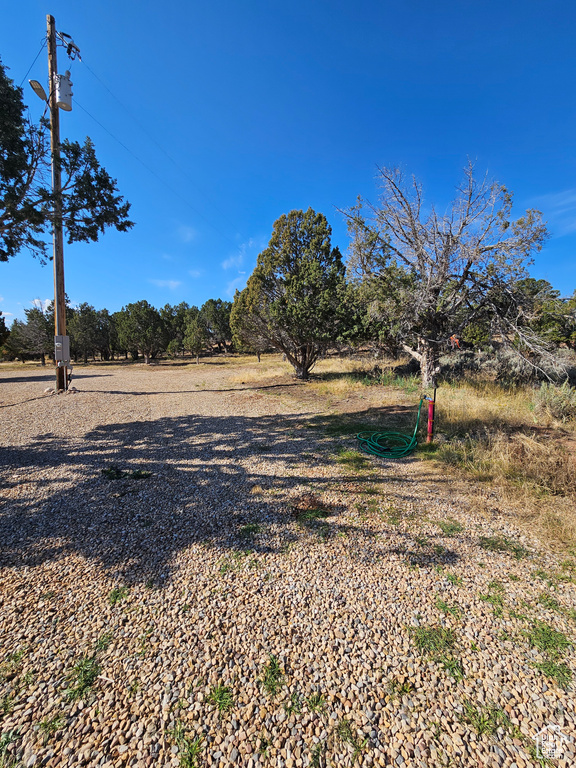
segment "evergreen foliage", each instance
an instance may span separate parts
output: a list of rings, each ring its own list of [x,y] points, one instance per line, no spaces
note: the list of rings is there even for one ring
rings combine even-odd
[[[269,246],[258,256],[257,265],[244,290],[236,296],[231,319],[233,334],[247,345],[257,349],[262,341],[284,353],[293,367],[298,378],[306,379],[320,354],[338,338],[344,326],[343,301],[345,293],[344,267],[339,249],[331,247],[331,229],[324,215],[309,208],[306,212],[296,209],[276,220]]]
[[[45,120],[35,127],[26,117],[21,88],[14,85],[0,61],[0,178],[0,261],[6,261],[23,249],[28,249],[42,260],[47,258],[46,236],[51,232],[54,200],[50,182],[50,149]],[[62,191],[61,196],[63,223],[69,243],[95,241],[111,225],[120,231],[126,231],[134,225],[128,218],[130,206],[118,193],[116,182],[99,163],[91,140],[87,137],[84,144],[65,140],[61,144]]]

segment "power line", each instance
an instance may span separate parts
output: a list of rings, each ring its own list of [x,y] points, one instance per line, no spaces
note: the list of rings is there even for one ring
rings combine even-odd
[[[165,149],[147,129],[146,127],[122,101],[110,88],[91,68],[82,58],[81,63],[86,67],[91,74],[125,111],[142,131],[155,145],[173,164],[183,178],[190,186],[194,187],[209,201],[210,197],[205,191],[199,188],[197,184],[182,171],[182,164],[177,162]],[[224,212],[211,202],[211,204],[219,215],[225,219],[227,218]],[[230,242],[239,250],[238,245],[227,236],[223,235]],[[211,223],[210,225],[214,230],[215,228]],[[208,221],[204,216],[204,221]],[[221,234],[219,230],[215,230]]]
[[[46,44],[46,38],[44,37],[42,41],[41,47],[29,68],[23,78],[20,84],[21,88],[23,84],[33,67],[43,50]]]
[[[239,246],[229,237],[220,230],[215,227],[213,223],[165,180],[160,176],[102,123],[93,115],[75,98],[75,103],[93,120],[140,164],[169,190],[194,212],[198,216],[204,220],[212,229],[229,242],[240,252]]]
[[[148,131],[146,128],[131,111],[113,92],[108,86],[90,67],[84,60],[81,61],[84,65],[93,76],[120,105],[145,134],[176,167],[179,167],[177,162],[157,141]]]

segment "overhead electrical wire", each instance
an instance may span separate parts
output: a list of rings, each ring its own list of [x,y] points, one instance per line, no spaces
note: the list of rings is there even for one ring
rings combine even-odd
[[[37,54],[29,68],[23,78],[20,84],[21,88],[23,84],[43,50],[46,45],[46,37],[44,37],[40,48]]]
[[[108,86],[91,68],[83,59],[82,63],[92,75],[102,86],[120,105],[143,132],[178,169],[179,167],[177,162],[148,131],[144,125],[141,122],[132,112],[114,93]]]
[[[202,218],[205,222],[222,236],[227,238],[236,247],[238,246],[223,233],[215,228],[213,224],[197,209],[175,189],[170,185],[149,166],[125,144],[116,136],[100,121],[93,115],[75,98],[75,103],[110,136],[138,162],[170,191],[186,205],[197,215]]]
[[[209,196],[195,184],[187,175],[182,172],[182,167],[162,146],[150,133],[143,124],[112,90],[109,87],[91,68],[84,59],[80,59],[82,63],[92,75],[125,111],[128,115],[156,147],[172,162],[186,182],[200,191],[205,198],[209,199]],[[117,141],[151,173],[159,180],[174,194],[199,216],[216,232],[230,243],[234,248],[240,252],[240,248],[235,241],[219,229],[203,214],[156,173],[139,158],[92,115],[83,106],[82,109]],[[225,217],[225,214],[214,206],[220,215]]]

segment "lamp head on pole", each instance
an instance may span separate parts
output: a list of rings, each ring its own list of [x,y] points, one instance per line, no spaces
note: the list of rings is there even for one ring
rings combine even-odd
[[[35,93],[42,101],[47,102],[47,96],[45,91],[42,85],[36,80],[29,80],[29,83]]]

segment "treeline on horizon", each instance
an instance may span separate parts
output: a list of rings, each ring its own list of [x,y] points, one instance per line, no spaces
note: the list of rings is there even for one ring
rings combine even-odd
[[[156,308],[145,300],[132,303],[113,313],[106,309],[97,309],[86,302],[72,308],[67,299],[66,320],[73,361],[88,363],[89,359],[105,361],[128,359],[149,362],[160,357],[175,358],[191,355],[197,359],[203,354],[235,352],[252,353],[260,360],[261,353],[278,350],[268,338],[246,331],[246,323],[236,321],[235,334],[231,325],[231,314],[235,304],[237,313],[242,311],[243,292],[236,292],[235,303],[219,299],[209,299],[199,308],[186,302]],[[532,306],[532,318],[528,325],[555,348],[576,349],[576,290],[571,298],[562,298],[549,282],[527,277],[518,286]],[[7,330],[0,314],[0,330],[3,342],[0,351],[3,360],[40,360],[43,365],[54,357],[54,311],[52,301],[44,308],[37,301],[34,306],[25,310],[26,320],[14,320]],[[353,281],[346,285],[339,314],[349,321],[340,324],[338,337],[323,345],[323,351],[354,352],[360,347],[373,353],[381,352],[395,358],[403,353],[402,344],[383,334],[365,306],[364,314]],[[499,344],[481,323],[471,323],[462,334],[446,345],[460,360],[465,353],[495,352]],[[250,316],[244,312],[242,321]]]
[[[218,299],[210,299],[199,308],[184,302],[174,306],[167,304],[158,310],[145,300],[128,304],[119,311],[112,313],[105,309],[98,309],[87,303],[82,303],[76,308],[66,304],[66,322],[72,358],[77,363],[80,359],[86,364],[90,358],[105,361],[123,358],[137,360],[141,357],[147,363],[163,354],[172,357],[182,356],[187,352],[197,357],[204,352],[215,350],[226,352],[232,345],[230,322],[231,302]],[[35,306],[25,309],[26,321],[14,320],[1,348],[2,358],[10,360],[40,359],[43,365],[54,356],[54,310],[52,301],[45,309],[37,301]]]
[[[393,357],[408,355],[419,368],[423,387],[435,387],[439,376],[448,370],[484,371],[513,382],[543,379],[572,382],[576,377],[576,295],[562,296],[548,281],[531,277],[527,267],[550,235],[538,211],[529,210],[517,220],[512,219],[512,194],[496,181],[476,180],[470,163],[451,209],[442,214],[424,204],[421,184],[398,169],[379,169],[381,192],[377,206],[361,200],[345,212],[350,236],[347,262],[331,243],[331,228],[325,216],[311,209],[284,213],[274,224],[269,244],[261,253],[244,290],[236,292],[233,302],[211,298],[199,308],[185,303],[156,309],[145,300],[128,304],[115,314],[84,303],[75,308],[67,307],[67,327],[74,359],[143,357],[146,363],[161,355],[176,357],[189,353],[197,359],[205,352],[233,350],[257,354],[271,350],[283,353],[298,378],[307,379],[318,358],[330,350],[347,351],[366,347]],[[4,359],[45,358],[53,353],[53,308],[37,306],[26,309],[26,321],[15,320],[8,332],[0,315],[0,342]]]

